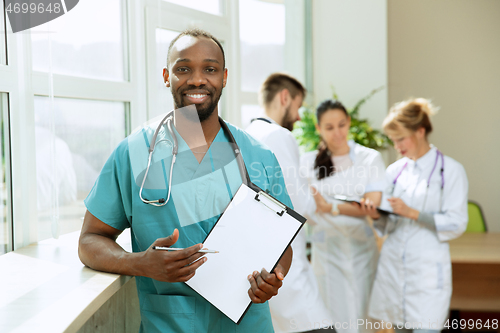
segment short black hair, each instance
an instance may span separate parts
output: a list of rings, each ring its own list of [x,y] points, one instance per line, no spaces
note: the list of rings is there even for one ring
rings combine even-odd
[[[204,30],[197,28],[190,28],[192,29],[187,29],[183,31],[177,36],[172,40],[169,46],[167,56],[167,62],[166,67],[168,71],[168,65],[171,52],[171,50],[173,46],[177,40],[184,36],[199,37],[204,37],[213,40],[219,47],[222,53],[223,57],[223,68],[225,68],[225,55],[224,50],[221,44],[218,39],[208,32]]]

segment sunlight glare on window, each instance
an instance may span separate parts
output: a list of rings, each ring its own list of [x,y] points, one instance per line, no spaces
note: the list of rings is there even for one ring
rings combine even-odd
[[[165,0],[165,1],[190,8],[216,15],[222,14],[222,10],[221,1],[223,0]],[[235,0],[228,0],[233,1]]]
[[[86,0],[80,2],[68,13],[54,20],[31,29],[33,70],[37,71],[48,72],[50,64],[49,57],[51,53],[51,61],[52,71],[57,74],[118,81],[126,80],[128,75],[126,69],[125,49],[124,42],[126,38],[122,31],[122,7],[124,3],[120,0]],[[50,35],[51,52],[49,54],[49,33]]]
[[[242,85],[242,91],[257,92],[261,84],[269,74],[279,71],[283,71],[285,67],[284,62],[285,28],[285,4],[271,3],[258,0],[240,0],[239,4],[240,18],[241,69]]]
[[[55,98],[52,109],[48,97],[35,96],[35,123],[38,225],[39,241],[52,236],[52,222],[55,214],[59,214],[60,235],[80,229],[85,211],[84,200],[93,186],[104,164],[117,144],[126,137],[125,103],[63,98]]]

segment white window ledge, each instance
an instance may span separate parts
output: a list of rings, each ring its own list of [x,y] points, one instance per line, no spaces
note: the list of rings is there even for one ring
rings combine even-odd
[[[0,332],[49,332],[53,333],[62,332],[77,332],[105,302],[119,290],[131,277],[95,271],[83,265],[78,256],[78,239],[80,231],[64,235],[57,239],[45,240],[0,256]],[[131,251],[130,234],[127,229],[118,239],[118,243],[127,251]]]

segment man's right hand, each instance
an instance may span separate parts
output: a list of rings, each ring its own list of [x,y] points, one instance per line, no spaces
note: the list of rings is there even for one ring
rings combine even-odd
[[[153,246],[170,247],[178,241],[179,232],[176,228],[170,236],[158,239],[144,252],[129,253],[117,244],[116,239],[123,232],[104,223],[87,211],[85,216],[79,241],[79,257],[86,266],[96,270],[125,275],[149,277],[160,281],[171,282],[185,282],[192,278],[196,270],[208,259],[202,258],[205,254],[197,252],[202,248],[202,244],[197,244],[183,250],[177,251],[153,250]]]
[[[141,261],[142,269],[144,273],[143,275],[159,281],[170,282],[186,282],[194,276],[196,271],[201,265],[207,261],[207,258],[201,258],[206,254],[197,252],[204,247],[200,243],[178,251],[155,250],[152,246],[166,247],[170,247],[176,243],[179,237],[179,232],[176,228],[173,233],[167,237],[157,239],[143,254]]]

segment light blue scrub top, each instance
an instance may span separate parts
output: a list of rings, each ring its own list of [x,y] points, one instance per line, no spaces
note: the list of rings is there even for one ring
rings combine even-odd
[[[199,163],[181,136],[177,134],[179,149],[172,176],[172,193],[169,202],[164,207],[156,207],[142,202],[138,196],[147,162],[149,143],[155,128],[147,127],[132,134],[118,145],[104,166],[93,188],[85,201],[88,211],[105,223],[119,230],[131,228],[133,252],[145,251],[156,239],[168,236],[178,227],[180,237],[174,247],[187,247],[203,242],[242,182],[233,152],[229,148],[229,139],[221,128],[203,160]],[[237,325],[184,283],[173,283],[161,282],[145,277],[136,277],[141,311],[141,332],[274,332],[268,304],[252,304],[241,322]],[[293,207],[287,193],[279,164],[271,151],[240,129],[227,124],[239,146],[252,182],[288,206]],[[167,197],[168,177],[172,155],[167,140],[156,145],[150,170],[142,194],[145,199],[154,200]],[[156,140],[170,139],[170,134],[163,129]]]

